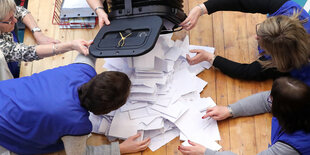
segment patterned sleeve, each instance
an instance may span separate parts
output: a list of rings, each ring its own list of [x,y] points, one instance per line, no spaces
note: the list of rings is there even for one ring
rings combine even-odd
[[[20,43],[9,42],[4,40],[0,39],[0,48],[2,51],[7,62],[12,61],[31,61],[40,59],[36,52],[35,46],[28,46],[24,44]]]
[[[21,6],[16,6],[16,10],[15,17],[19,20],[21,20],[29,13],[31,12],[29,11],[25,8]]]

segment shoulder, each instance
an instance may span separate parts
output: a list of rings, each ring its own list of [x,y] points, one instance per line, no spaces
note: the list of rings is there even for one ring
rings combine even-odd
[[[290,0],[288,1],[287,1],[274,13],[269,16],[273,16],[282,15],[291,16],[295,12],[299,10],[303,10],[303,12],[307,13],[302,15],[306,15],[309,16],[308,13],[305,12],[305,11],[302,6],[301,6],[295,2]]]
[[[85,63],[75,63],[71,64],[67,66],[69,70],[73,71],[71,72],[76,72],[78,74],[82,74],[87,75],[91,77],[95,76],[97,74],[93,66],[90,65]]]
[[[16,15],[17,17],[26,15],[26,14],[30,13],[27,9],[21,6],[16,6]]]

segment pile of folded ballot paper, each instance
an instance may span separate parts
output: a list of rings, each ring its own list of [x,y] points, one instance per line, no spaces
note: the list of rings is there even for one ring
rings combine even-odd
[[[125,139],[139,132],[142,134],[141,140],[147,137],[152,138],[149,147],[153,152],[180,135],[180,140],[184,140],[183,145],[189,145],[186,140],[190,140],[201,144],[213,150],[218,150],[222,147],[214,141],[220,140],[220,136],[216,120],[210,119],[201,119],[208,107],[216,106],[214,102],[210,97],[206,98],[201,98],[200,93],[208,83],[196,76],[200,72],[211,67],[210,63],[204,62],[196,65],[190,66],[186,60],[186,54],[194,56],[189,50],[194,48],[197,49],[203,49],[209,52],[214,52],[214,48],[203,46],[199,46],[189,45],[188,35],[183,41],[178,40],[176,41],[171,40],[171,33],[165,35],[161,35],[152,51],[143,56],[126,58],[107,58],[104,67],[110,70],[125,72],[130,78],[132,82],[131,92],[126,104],[120,108],[106,115],[97,116],[92,114],[90,116],[93,126],[93,132],[106,135],[109,138],[116,138]]]

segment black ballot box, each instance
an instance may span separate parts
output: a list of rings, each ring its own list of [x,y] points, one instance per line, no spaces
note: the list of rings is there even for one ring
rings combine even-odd
[[[131,57],[145,54],[150,51],[154,47],[159,35],[161,34],[170,33],[181,29],[182,28],[178,25],[187,17],[183,10],[183,0],[112,0],[109,5],[110,7],[108,14],[111,25],[102,27],[95,38],[93,43],[90,48],[91,55],[98,57]]]

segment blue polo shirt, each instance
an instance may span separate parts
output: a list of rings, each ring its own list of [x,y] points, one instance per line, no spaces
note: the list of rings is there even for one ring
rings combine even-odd
[[[89,134],[93,128],[88,118],[89,113],[85,108],[81,107],[78,95],[78,88],[96,75],[94,68],[86,64],[72,64],[69,65],[48,70],[42,72],[31,76],[17,79],[13,79],[0,82],[0,145],[13,152],[20,154],[37,154],[54,152],[65,149],[60,137],[68,135],[82,135]]]
[[[288,134],[282,131],[282,129],[278,122],[278,121],[274,116],[272,119],[272,120],[271,143],[274,144],[279,141],[289,145],[292,147],[302,155],[309,155],[310,153],[310,133],[306,133],[303,131],[297,131],[291,134]]]
[[[299,5],[295,2],[291,1],[288,1],[282,5],[277,11],[272,14],[271,13],[268,17],[276,16],[280,15],[284,15],[289,16],[293,15],[294,11],[298,11],[302,10],[302,11],[299,17],[300,20],[308,19],[309,20],[305,23],[303,25],[307,32],[310,34],[310,15]],[[299,69],[294,69],[290,72],[291,76],[304,82],[308,85],[310,86],[310,63],[306,65]],[[261,53],[264,51],[258,46],[259,53]],[[272,58],[268,55],[265,55],[265,57],[270,59]]]

